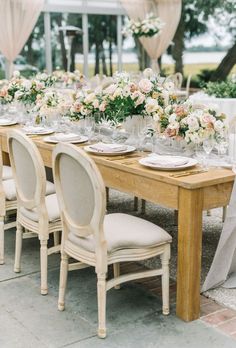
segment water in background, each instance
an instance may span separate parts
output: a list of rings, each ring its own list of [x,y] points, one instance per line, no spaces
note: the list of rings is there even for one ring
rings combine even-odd
[[[186,52],[183,57],[184,61],[184,64],[191,64],[212,63],[219,63],[222,59],[225,56],[226,52]],[[134,52],[123,52],[122,57],[123,64],[124,63],[138,63],[137,54]],[[173,60],[171,56],[164,54],[162,60],[163,64],[173,64]],[[76,63],[78,64],[83,63],[83,55],[81,54],[77,54],[76,57]],[[89,63],[94,64],[95,62],[95,58],[94,53],[90,53],[89,56],[89,60],[88,58]],[[116,52],[114,52],[113,57],[113,63],[117,64],[118,57]]]

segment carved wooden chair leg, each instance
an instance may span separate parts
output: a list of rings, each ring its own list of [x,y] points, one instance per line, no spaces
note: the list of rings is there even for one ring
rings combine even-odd
[[[226,217],[227,211],[227,206],[224,206],[223,209],[222,218],[222,222],[224,222]]]
[[[110,188],[106,187],[106,200],[108,204],[109,202],[109,189]]]
[[[137,211],[138,209],[138,197],[134,197],[134,211]]]
[[[169,269],[170,249],[170,245],[167,245],[166,244],[164,253],[161,255],[162,271],[163,271],[162,278],[162,300],[163,302],[162,311],[164,315],[168,315],[169,313]]]
[[[21,260],[22,246],[23,228],[19,222],[17,222],[16,238],[15,251],[15,259],[14,268],[14,272],[17,273],[21,272]]]
[[[146,202],[143,198],[141,201],[141,213],[144,214],[145,214],[146,210]]]
[[[53,233],[54,245],[55,246],[59,245],[60,237],[59,233],[61,232],[57,231]]]
[[[68,270],[68,257],[67,255],[63,253],[61,256],[60,276],[59,289],[58,309],[59,311],[63,311],[65,307],[65,293],[67,284]]]
[[[179,224],[178,223],[178,210],[174,210],[174,217],[175,225]]]
[[[4,264],[4,218],[2,215],[0,218],[0,265]]]
[[[120,263],[114,263],[113,266],[114,278],[116,278],[120,276]],[[114,287],[116,289],[120,289],[120,284],[119,284]]]
[[[98,334],[99,338],[105,338],[106,336],[106,274],[104,273],[98,273],[97,276],[97,286],[98,306]]]
[[[41,239],[40,242],[40,257],[41,275],[41,294],[43,295],[47,295],[48,291],[47,278],[47,271],[48,257],[47,240],[45,239]]]

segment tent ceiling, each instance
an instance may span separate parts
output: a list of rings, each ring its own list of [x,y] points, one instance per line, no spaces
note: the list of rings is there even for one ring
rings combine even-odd
[[[125,10],[123,9],[121,4],[119,0],[45,0],[44,12],[68,12],[73,13],[102,14],[121,15],[125,14]]]

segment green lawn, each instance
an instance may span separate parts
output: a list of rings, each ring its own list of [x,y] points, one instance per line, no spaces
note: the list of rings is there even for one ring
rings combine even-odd
[[[203,63],[199,64],[186,64],[184,67],[184,75],[187,76],[190,74],[193,76],[195,76],[200,73],[203,69],[207,69],[211,70],[216,69],[216,68],[218,64],[214,63]],[[127,64],[123,64],[123,70],[129,72],[138,72],[138,64],[129,63]],[[170,74],[174,72],[174,65],[163,64],[163,68],[167,74]],[[89,76],[93,76],[94,74],[94,67],[93,65],[89,65]],[[79,64],[75,67],[81,71],[83,70],[83,68],[82,64]],[[113,64],[113,69],[114,73],[117,69],[117,66]],[[236,65],[235,65],[231,73],[236,73]]]
[[[217,64],[212,63],[212,64],[208,63],[206,64],[203,63],[199,64],[186,64],[184,67],[184,75],[187,77],[190,73],[193,77],[200,73],[202,69],[208,69],[212,70],[216,68]],[[132,64],[128,63],[130,64],[123,64],[123,70],[129,72],[138,72],[138,64]],[[174,69],[174,65],[170,65],[164,64],[163,67],[167,75],[173,73]],[[89,67],[89,77],[93,76],[94,72],[94,65],[90,64]],[[83,67],[82,64],[79,64],[75,67],[81,71],[83,71]],[[0,79],[4,79],[4,73],[1,69],[0,72]],[[113,71],[115,72],[117,69],[117,65],[113,65]],[[235,65],[231,73],[236,73],[236,65]]]

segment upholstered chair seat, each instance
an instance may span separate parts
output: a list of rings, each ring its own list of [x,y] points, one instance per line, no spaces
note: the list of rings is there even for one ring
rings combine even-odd
[[[118,213],[105,215],[103,227],[105,239],[107,243],[107,250],[109,254],[117,250],[126,248],[131,249],[148,248],[171,242],[171,237],[167,232],[160,227],[150,222],[143,219],[126,214]],[[95,252],[95,245],[94,236],[90,235],[87,237],[80,237],[72,232],[69,232],[68,236],[68,240],[78,246],[90,252]]]
[[[5,198],[9,201],[16,200],[16,188],[15,184],[14,179],[7,179],[9,180],[4,180],[2,183],[3,189],[5,194]],[[46,195],[50,195],[54,193],[55,193],[55,188],[54,184],[49,181],[47,181],[46,186]]]
[[[46,210],[47,210],[49,222],[54,222],[52,221],[60,220],[60,215],[57,198],[56,194],[51,194],[45,197],[45,199]],[[33,221],[38,222],[39,220],[37,209],[35,208],[31,210],[21,207],[20,210],[21,214],[25,216],[27,218]]]

